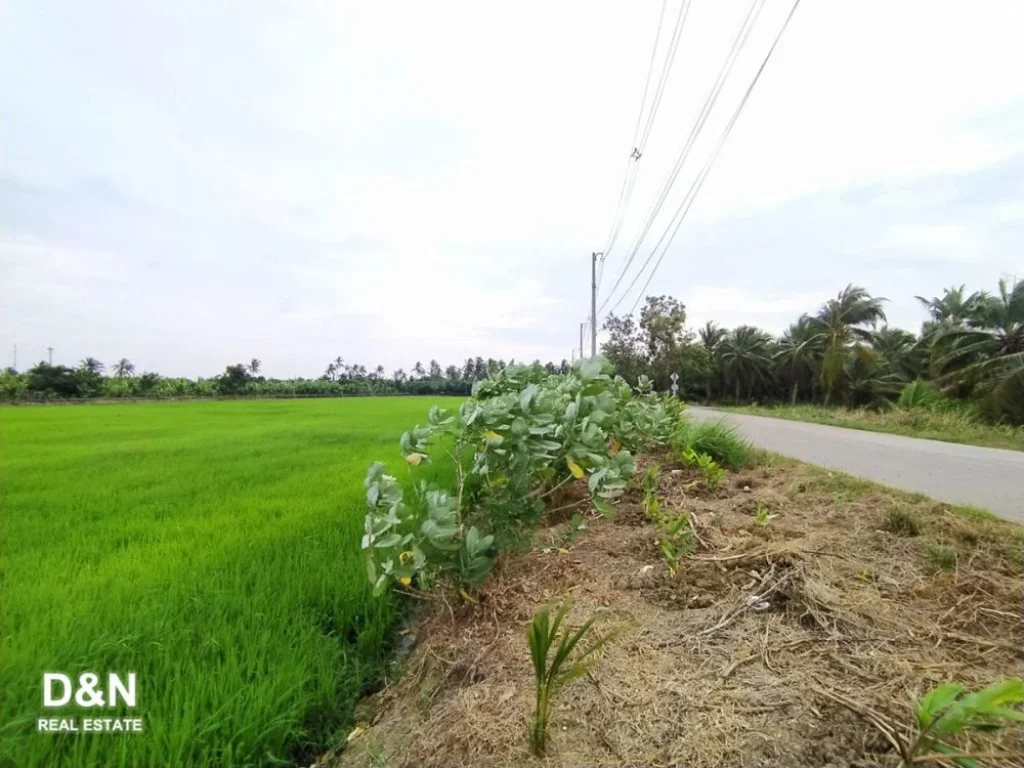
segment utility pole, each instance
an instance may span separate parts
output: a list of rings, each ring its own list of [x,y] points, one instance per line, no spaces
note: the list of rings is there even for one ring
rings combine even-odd
[[[584,344],[584,335],[585,323],[580,323],[580,330],[579,351],[579,355],[581,361],[584,356],[583,350]]]
[[[596,336],[597,331],[596,318],[596,299],[597,291],[596,272],[598,256],[603,256],[603,253],[593,252],[592,257],[591,303],[591,356],[595,358],[597,353]]]
[[[52,366],[52,357],[53,347],[47,347],[49,358],[49,365]]]

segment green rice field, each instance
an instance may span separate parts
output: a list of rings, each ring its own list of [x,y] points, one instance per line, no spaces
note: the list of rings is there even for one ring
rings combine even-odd
[[[369,463],[380,458],[399,470],[398,437],[410,426],[423,422],[434,399],[393,397],[287,401],[248,401],[0,408],[0,681],[0,766],[167,766],[307,764],[349,724],[358,695],[379,681],[397,608],[389,598],[372,598],[359,543],[364,509],[362,481]],[[63,671],[73,679],[89,672],[138,675],[135,710],[42,709],[42,673]],[[142,717],[143,734],[37,734],[37,718],[99,716]]]

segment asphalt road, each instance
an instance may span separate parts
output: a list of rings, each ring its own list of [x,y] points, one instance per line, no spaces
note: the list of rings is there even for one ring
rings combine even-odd
[[[695,418],[728,421],[757,446],[784,455],[905,490],[923,493],[938,500],[981,507],[1015,522],[1024,523],[1024,452],[965,445],[751,415],[729,413],[691,406],[687,411]]]

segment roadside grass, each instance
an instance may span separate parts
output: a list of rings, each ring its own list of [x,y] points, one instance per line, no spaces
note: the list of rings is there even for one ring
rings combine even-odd
[[[729,425],[722,421],[699,421],[688,418],[672,438],[672,448],[679,454],[691,449],[697,453],[707,454],[718,463],[733,470],[737,470],[751,463],[756,455],[751,445],[739,435],[735,427]]]
[[[961,411],[934,411],[922,408],[896,408],[886,411],[812,405],[720,406],[715,404],[715,408],[747,414],[801,421],[959,443],[1015,450],[1024,450],[1024,427],[985,424],[977,421],[969,414]]]
[[[378,681],[390,651],[390,629],[398,612],[394,598],[373,599],[359,546],[364,510],[362,480],[371,461],[385,458],[397,475],[402,469],[396,443],[402,431],[424,418],[432,399],[391,397],[293,401],[246,401],[0,409],[0,584],[0,680],[0,765],[126,766],[131,765],[288,765],[313,756],[349,722],[357,698]],[[76,679],[81,672],[137,674],[138,705],[134,710],[42,710],[41,675],[57,671]],[[37,717],[142,716],[144,734],[36,734]]]

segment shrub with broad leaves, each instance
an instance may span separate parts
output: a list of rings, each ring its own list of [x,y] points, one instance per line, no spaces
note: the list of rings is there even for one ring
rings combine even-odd
[[[478,586],[492,570],[498,549],[513,532],[538,521],[555,491],[575,479],[585,479],[591,504],[605,515],[613,515],[613,505],[634,472],[633,453],[651,445],[666,444],[679,426],[683,407],[678,401],[652,393],[648,382],[642,382],[636,394],[623,379],[611,376],[611,366],[601,358],[585,359],[567,374],[551,375],[541,366],[510,366],[473,386],[473,395],[455,412],[433,406],[425,424],[402,434],[400,448],[412,477],[410,492],[378,462],[371,466],[365,481],[368,506],[362,545],[368,555],[368,574],[379,592],[391,584],[428,588],[443,574],[451,572],[464,590]],[[444,460],[452,464],[453,487],[442,488],[417,476],[430,462]]]

